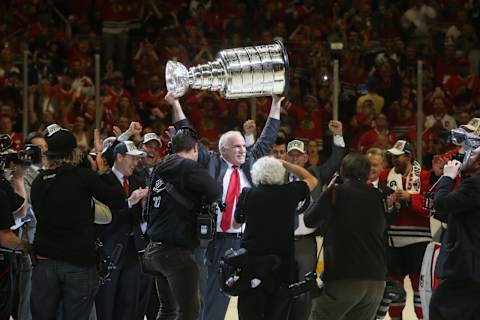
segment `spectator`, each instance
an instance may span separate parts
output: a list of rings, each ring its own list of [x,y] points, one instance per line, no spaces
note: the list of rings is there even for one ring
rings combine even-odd
[[[427,116],[425,120],[425,129],[434,128],[443,132],[448,131],[457,127],[457,124],[454,118],[450,115],[446,113],[446,109],[444,101],[442,98],[439,97],[434,99],[433,104],[433,114]]]
[[[431,29],[434,19],[438,16],[434,8],[426,4],[424,0],[417,0],[414,2],[414,6],[407,10],[403,15],[401,20],[401,24],[407,35],[411,43],[415,45],[424,44],[429,44],[431,40]]]
[[[384,106],[384,98],[380,96],[377,92],[378,82],[378,80],[372,77],[368,80],[367,89],[367,93],[357,99],[356,106],[357,113],[361,113],[362,107],[367,100],[371,100],[373,104],[375,114],[381,113]]]
[[[385,150],[390,148],[396,140],[395,136],[390,132],[387,117],[381,113],[375,116],[374,127],[360,136],[359,143],[359,150],[363,152],[373,147],[376,147]]]

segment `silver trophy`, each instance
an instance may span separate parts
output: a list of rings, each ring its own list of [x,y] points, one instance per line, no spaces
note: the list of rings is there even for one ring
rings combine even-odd
[[[285,48],[279,40],[273,44],[223,50],[218,53],[214,61],[192,67],[188,69],[181,63],[174,61],[167,61],[165,75],[167,88],[177,98],[183,96],[189,87],[202,90],[219,91],[224,98],[229,99],[264,96],[269,96],[273,94],[286,95],[288,88],[289,66],[288,56]]]

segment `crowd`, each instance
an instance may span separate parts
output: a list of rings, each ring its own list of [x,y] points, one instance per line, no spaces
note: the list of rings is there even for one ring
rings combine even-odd
[[[416,316],[424,317],[418,290],[421,264],[427,243],[431,242],[430,213],[424,206],[425,194],[439,178],[457,148],[451,144],[450,131],[458,127],[476,136],[480,135],[480,4],[475,0],[355,1],[303,1],[129,0],[77,1],[13,0],[0,3],[0,134],[8,134],[14,142],[13,151],[28,143],[41,145],[45,162],[34,163],[25,171],[16,165],[10,178],[14,191],[1,192],[2,199],[11,197],[4,209],[17,219],[17,234],[36,249],[37,267],[25,256],[16,258],[16,267],[3,274],[16,281],[17,293],[4,295],[10,313],[20,319],[44,319],[89,314],[100,319],[142,319],[146,313],[150,319],[168,315],[182,319],[224,319],[230,297],[219,291],[219,262],[227,249],[248,248],[255,255],[278,255],[281,261],[265,281],[263,291],[239,295],[239,318],[252,319],[263,313],[265,318],[324,319],[325,309],[353,311],[331,317],[359,319],[354,307],[364,302],[370,306],[362,315],[375,313],[380,320],[388,310],[392,319],[401,319],[405,298],[393,301],[383,281],[399,284],[408,275],[412,283]],[[163,69],[168,60],[177,60],[188,66],[211,61],[220,49],[270,43],[280,39],[287,49],[291,66],[288,96],[225,100],[217,93],[191,90],[179,100],[166,92]],[[225,210],[218,209],[215,240],[206,247],[198,246],[193,219],[184,228],[172,213],[152,224],[144,208],[191,212],[187,207],[160,204],[163,180],[172,180],[170,169],[182,176],[200,175],[200,180],[171,181],[185,195],[198,189],[209,199],[226,203]],[[361,184],[359,196],[374,197],[366,182],[383,191],[388,210],[372,202],[363,219],[375,219],[379,225],[370,225],[376,250],[368,249],[372,242],[357,241],[366,234],[352,235],[353,239],[338,239],[331,234],[352,226],[325,227],[333,218],[315,212],[348,212],[356,207],[326,208],[319,205],[332,198],[325,188],[341,167],[347,181],[338,192],[350,193]],[[287,231],[270,243],[256,227],[275,217],[237,221],[233,212],[243,188],[250,187],[254,217],[273,191],[287,194],[274,211],[287,215],[274,228]],[[318,234],[325,236],[327,292],[317,299],[309,291],[291,301],[283,285],[297,281],[316,268]],[[65,211],[88,211],[93,198],[108,205],[112,217],[106,226],[93,225],[93,216],[79,218],[76,228],[55,225]],[[48,277],[61,277],[76,271],[86,278],[74,279],[67,286],[84,286],[75,295],[48,285]],[[339,121],[332,120],[333,58],[340,61]],[[367,256],[374,265],[369,272],[334,269],[331,264],[363,264]],[[45,188],[32,180],[40,173],[44,185],[52,183],[62,201],[45,201]],[[416,121],[423,122],[422,164],[415,160]],[[8,231],[3,239],[3,227],[12,221],[2,222],[1,246],[27,251]],[[338,294],[359,298],[359,290],[376,298],[337,304],[328,299]],[[329,249],[329,243],[356,247],[364,255],[343,255]],[[102,284],[97,289],[94,252],[100,253],[103,263]],[[418,59],[422,61],[422,101],[416,101]],[[28,105],[28,137],[22,137],[23,97]],[[138,259],[145,250],[152,262],[149,276],[143,271]],[[95,52],[101,56],[101,83],[94,83]],[[82,200],[70,198],[65,193],[67,187],[82,189]],[[341,281],[346,278],[369,282],[356,283],[353,290],[344,290]],[[283,179],[269,180],[267,167],[282,171]],[[175,255],[182,263],[165,265],[156,259]],[[352,167],[352,158],[370,165],[369,174],[365,176],[366,167]],[[344,157],[348,150],[366,154],[366,158]],[[380,229],[388,229],[386,246],[381,246]],[[96,109],[101,113],[101,126],[94,131]],[[27,200],[21,211],[14,192]],[[79,185],[71,186],[64,179],[71,174]],[[330,44],[342,42],[343,50],[330,50]],[[281,163],[258,160],[270,154]],[[23,51],[27,51],[27,70],[22,66]],[[79,236],[68,242],[60,240],[74,233]],[[100,178],[83,166],[105,173]],[[317,202],[308,212],[309,195]],[[100,91],[100,105],[95,105],[95,91]],[[169,246],[187,248],[181,255]],[[417,103],[423,104],[423,114],[417,114]],[[385,261],[378,256],[383,249],[388,253]],[[175,141],[171,125],[180,133]],[[26,192],[22,191],[19,180],[24,179]],[[185,281],[199,286],[181,287]],[[23,75],[27,75],[28,87],[24,88]],[[180,291],[167,289],[172,282]],[[182,277],[184,267],[192,277]],[[274,242],[286,244],[279,251]],[[202,199],[190,199],[197,207]],[[165,168],[153,170],[160,161]],[[106,187],[118,183],[115,190]]]

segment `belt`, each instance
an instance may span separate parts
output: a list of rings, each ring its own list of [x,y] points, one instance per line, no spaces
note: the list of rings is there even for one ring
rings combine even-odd
[[[294,239],[297,240],[307,239],[311,238],[315,238],[315,234],[314,232],[309,234],[303,235],[294,235]]]
[[[217,238],[220,239],[241,239],[242,237],[242,233],[233,233],[221,232],[217,232],[216,235]]]

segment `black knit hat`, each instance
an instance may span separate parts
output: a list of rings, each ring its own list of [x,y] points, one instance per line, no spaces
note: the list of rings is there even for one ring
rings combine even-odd
[[[76,138],[70,131],[61,127],[57,124],[52,124],[45,129],[43,133],[47,143],[48,147],[47,156],[66,156],[70,154],[77,146]]]

